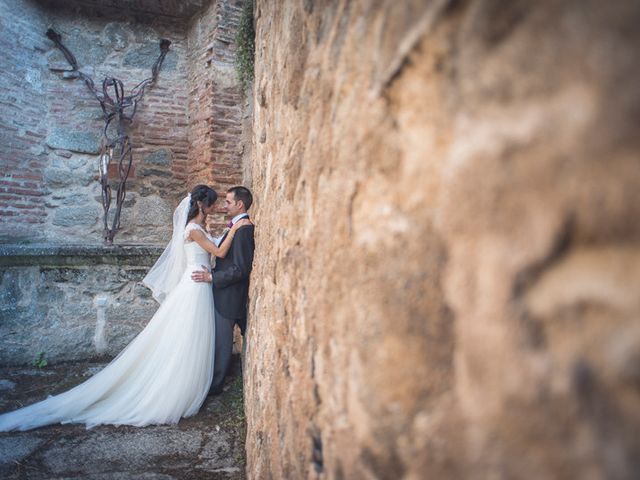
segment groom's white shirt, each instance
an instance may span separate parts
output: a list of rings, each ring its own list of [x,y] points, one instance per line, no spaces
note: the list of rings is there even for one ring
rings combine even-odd
[[[231,220],[232,224],[233,224],[237,223],[240,219],[249,217],[248,213],[240,213],[242,214],[237,215]],[[219,237],[214,238],[215,245],[219,247],[222,242],[222,238],[224,237],[224,233]],[[225,232],[226,234],[226,230],[225,228]]]
[[[242,213],[238,215],[237,215],[231,220],[232,224],[233,224],[237,223],[240,219],[245,218],[249,216],[248,213]]]

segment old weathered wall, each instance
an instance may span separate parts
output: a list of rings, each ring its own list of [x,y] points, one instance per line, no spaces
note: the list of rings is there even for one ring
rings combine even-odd
[[[29,363],[42,350],[50,362],[93,359],[98,356],[114,357],[145,325],[158,307],[141,281],[171,236],[173,208],[194,185],[204,181],[223,194],[228,187],[242,182],[242,131],[251,125],[242,126],[242,99],[233,65],[240,0],[132,1],[0,0],[0,104],[0,313],[0,365]],[[154,244],[159,247],[102,248],[102,211],[98,176],[98,147],[103,124],[101,108],[81,80],[67,78],[57,69],[69,66],[44,34],[50,26],[63,34],[63,42],[75,55],[82,71],[92,76],[100,90],[102,78],[110,74],[123,80],[127,93],[140,81],[148,77],[158,54],[160,37],[173,41],[155,86],[148,90],[138,109],[131,131],[134,159],[116,245]],[[218,231],[226,223],[220,210],[210,221]],[[97,331],[103,331],[101,349],[94,339]],[[104,329],[99,317],[104,302]],[[130,255],[139,249],[147,253]]]
[[[135,170],[128,185],[127,201],[121,217],[123,229],[117,236],[120,242],[163,242],[170,236],[170,214],[184,192],[188,166],[188,125],[186,59],[187,42],[184,21],[177,18],[139,14],[133,22],[128,11],[106,10],[99,16],[94,14],[96,7],[75,9],[69,8],[54,16],[51,10],[46,11],[52,25],[63,32],[69,48],[76,52],[80,65],[89,67],[98,83],[108,74],[123,80],[127,92],[150,74],[150,69],[159,54],[159,38],[169,38],[172,43],[156,84],[148,90],[139,107],[130,130],[132,140]],[[99,131],[103,123],[100,109],[81,81],[65,81],[55,76],[49,80],[49,90],[52,106],[48,121],[50,137],[70,123],[69,132],[83,132],[86,136]],[[78,195],[66,195],[62,201],[73,202],[73,208],[54,210],[55,205],[49,205],[49,216],[53,216],[53,225],[59,224],[67,235],[71,223],[88,224],[88,209],[97,215],[96,237],[101,233],[102,210],[99,202],[100,188],[95,178],[85,178],[87,200],[78,202]],[[86,166],[89,173],[97,174],[96,156],[86,158]],[[50,54],[49,63],[62,63],[58,50]],[[81,225],[74,225],[74,232],[82,231]],[[66,175],[71,180],[77,175]],[[70,160],[56,163],[69,164]]]
[[[43,198],[45,162],[41,154],[41,146],[46,135],[46,104],[42,100],[41,91],[45,60],[42,55],[46,40],[41,33],[45,27],[45,21],[39,9],[30,2],[4,2],[0,3],[0,48],[3,53],[0,57],[0,105],[2,113],[0,117],[0,206],[0,241],[9,238],[44,238],[45,211]]]
[[[80,69],[92,77],[100,91],[103,77],[113,76],[122,80],[127,94],[138,83],[151,75],[151,68],[159,53],[159,38],[173,41],[156,83],[146,94],[139,107],[129,132],[133,147],[133,168],[127,182],[127,197],[121,216],[122,229],[115,238],[121,243],[164,243],[170,235],[171,211],[189,188],[204,182],[223,192],[242,180],[242,97],[233,64],[235,55],[235,38],[241,11],[242,0],[178,2],[111,2],[110,6],[98,1],[22,0],[15,2],[1,1],[2,25],[0,43],[4,50],[0,87],[5,114],[0,121],[0,207],[0,242],[43,241],[54,243],[102,243],[102,212],[98,168],[98,155],[104,120],[99,104],[81,79],[67,78],[61,70],[70,69],[64,57],[45,36],[46,28],[53,27],[63,35],[63,42],[77,58]],[[225,223],[220,213],[211,220],[220,226]]]
[[[240,88],[234,67],[235,49],[235,39],[241,11],[242,0],[214,1],[190,21],[188,30],[189,50],[189,156],[191,160],[189,167],[189,177],[192,184],[203,183],[211,185],[222,197],[229,187],[242,182],[242,102]],[[220,208],[216,215],[212,216],[212,227],[218,230],[227,223]]]
[[[256,197],[257,247],[252,281],[245,382],[249,478],[632,478],[640,468],[640,323],[640,193],[640,83],[640,4],[632,1],[615,2],[435,1],[397,1],[271,2],[258,0],[256,10],[256,59],[253,182]]]
[[[162,247],[89,247],[67,246],[63,247],[23,245],[0,247],[0,366],[30,364],[41,351],[49,363],[115,357],[143,328],[158,308],[158,304],[151,296],[151,291],[140,282],[162,251]]]
[[[140,13],[133,17],[127,10],[84,5],[80,3],[52,1],[32,2],[23,0],[14,4],[1,3],[15,21],[10,30],[0,31],[0,40],[10,42],[9,58],[15,57],[19,64],[32,65],[22,76],[23,66],[6,78],[17,77],[27,88],[23,90],[16,82],[1,82],[0,87],[12,97],[11,107],[17,111],[6,120],[19,127],[5,130],[8,146],[31,142],[27,152],[15,148],[0,160],[5,167],[3,175],[9,183],[23,182],[18,191],[7,183],[2,205],[10,219],[0,233],[5,241],[42,239],[52,243],[102,241],[102,211],[98,178],[98,155],[104,122],[100,106],[83,82],[77,79],[66,79],[56,69],[70,68],[63,56],[43,34],[50,26],[62,34],[64,43],[76,57],[81,70],[91,76],[101,91],[103,77],[112,76],[123,80],[126,95],[139,82],[151,75],[151,68],[159,53],[159,38],[169,38],[173,43],[163,65],[157,84],[147,92],[137,111],[130,133],[133,149],[134,169],[129,178],[127,199],[121,217],[123,228],[117,236],[120,242],[163,242],[169,236],[171,212],[186,188],[188,115],[186,61],[186,19]],[[44,209],[37,214],[38,226],[20,235],[25,210],[20,205],[35,203]],[[31,114],[34,109],[35,127],[20,127]],[[26,8],[37,21],[25,15]]]

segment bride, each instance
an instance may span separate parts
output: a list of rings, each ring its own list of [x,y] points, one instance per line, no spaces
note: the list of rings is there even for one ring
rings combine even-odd
[[[210,284],[193,282],[190,277],[192,271],[210,264],[210,253],[223,258],[229,249],[236,230],[250,221],[244,220],[235,224],[219,247],[203,227],[207,214],[213,212],[217,195],[214,190],[204,185],[198,185],[176,208],[173,219],[173,235],[171,241],[159,259],[142,281],[149,287],[160,306],[145,328],[102,370],[78,386],[34,404],[0,416],[0,431],[27,430],[54,423],[85,423],[87,428],[102,424],[143,426],[153,424],[177,423],[180,418],[195,415],[206,398],[213,377],[215,336],[214,310],[212,290]]]

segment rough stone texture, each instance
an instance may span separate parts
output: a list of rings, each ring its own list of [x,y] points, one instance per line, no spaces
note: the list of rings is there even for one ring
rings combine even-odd
[[[167,480],[190,479],[217,479],[240,480],[244,478],[244,416],[242,412],[242,384],[239,367],[239,359],[236,359],[222,395],[208,397],[201,409],[195,416],[182,420],[176,425],[149,426],[145,428],[102,426],[88,430],[82,425],[53,425],[26,432],[0,433],[0,476],[4,479],[76,479],[111,480],[156,479]],[[0,381],[14,381],[17,386],[15,391],[0,397],[0,411],[5,412],[71,388],[103,368],[104,364],[74,363],[40,369],[0,368]]]
[[[91,203],[89,206],[71,207],[66,206],[56,210],[53,216],[52,224],[56,226],[74,226],[91,225],[95,224],[99,217],[100,213],[99,206]]]
[[[0,466],[0,472],[6,474],[7,467],[28,456],[38,449],[38,447],[44,443],[44,440],[31,436],[25,436],[17,438],[0,438],[0,457],[1,461]]]
[[[89,4],[98,7],[129,11],[134,14],[150,14],[174,17],[189,18],[198,13],[210,0],[82,0],[82,4]]]
[[[127,91],[150,74],[150,67],[157,57],[159,38],[168,38],[173,41],[157,82],[146,94],[137,111],[130,133],[132,141],[135,170],[127,182],[127,198],[121,216],[122,230],[116,235],[116,241],[122,243],[163,243],[169,239],[171,227],[171,212],[189,187],[185,173],[187,162],[187,89],[185,71],[187,45],[184,20],[140,14],[133,19],[126,10],[95,7],[64,5],[54,1],[45,3],[44,11],[50,23],[63,34],[63,39],[77,56],[81,68],[87,68],[98,85],[107,74],[123,80]],[[89,156],[86,168],[94,175],[89,183],[61,188],[49,185],[51,192],[47,199],[47,212],[52,224],[48,234],[49,241],[64,242],[83,240],[97,243],[101,241],[103,224],[100,190],[97,180],[97,156]],[[50,101],[48,121],[49,129],[55,128],[73,132],[92,130],[100,134],[103,124],[99,106],[81,81],[63,79],[53,71],[47,74]],[[78,222],[61,225],[56,220],[56,209],[65,208],[67,198],[81,206],[97,206],[98,215],[92,220],[77,216]],[[67,149],[54,144],[55,149],[49,154],[57,169],[73,178],[78,175],[73,162],[77,155],[68,156]],[[167,151],[172,160],[170,164],[147,169],[145,159],[159,151]],[[50,56],[60,56],[59,52],[48,45]],[[145,202],[158,208],[146,209]]]
[[[64,129],[58,129],[54,128],[47,139],[47,146],[53,149],[58,149],[67,150],[73,152],[94,154],[98,154],[100,150],[100,134],[95,132],[85,132],[71,131]]]
[[[234,67],[235,49],[235,37],[239,22],[243,0],[213,2],[190,22],[188,33],[189,47],[189,106],[190,112],[189,135],[189,177],[194,184],[201,183],[212,185],[222,196],[230,186],[242,183],[243,148],[244,139],[241,135],[248,130],[242,123],[242,96]],[[210,227],[219,232],[226,225],[220,201],[217,213],[210,218]]]
[[[257,249],[252,281],[245,382],[249,478],[532,478],[634,479],[640,469],[640,327],[638,322],[640,281],[640,85],[640,3],[631,1],[614,2],[436,1],[412,1],[258,2],[254,98],[253,187],[256,195]]]
[[[0,365],[29,365],[41,351],[49,362],[114,357],[144,327],[155,312],[158,306],[141,280],[160,253],[160,248],[118,247],[110,249],[103,248],[30,246],[12,247],[0,248],[0,335],[3,344],[0,353]],[[100,296],[106,302],[104,327],[99,326],[97,300]]]
[[[127,198],[116,243],[163,243],[169,239],[172,209],[193,185],[205,182],[222,191],[242,181],[242,101],[234,68],[235,38],[240,11],[241,0],[134,2],[119,0],[105,2],[48,0],[12,2],[0,2],[0,16],[7,28],[0,30],[0,47],[8,53],[1,60],[0,101],[7,110],[0,123],[0,241],[101,242],[103,226],[100,188],[98,182],[98,153],[104,124],[100,107],[82,81],[67,77],[68,63],[43,33],[51,26],[62,34],[64,44],[75,54],[81,70],[91,76],[99,88],[104,77],[113,76],[123,80],[126,93],[147,76],[159,53],[158,42],[161,37],[173,41],[158,80],[140,104],[129,133],[133,146],[134,168],[127,181]],[[220,230],[225,224],[221,212],[211,218],[211,226]],[[161,207],[147,211],[138,202],[142,196]],[[89,213],[61,213],[69,204],[87,209]],[[147,215],[162,215],[150,222]]]
[[[42,225],[46,219],[44,203],[42,199],[44,186],[43,173],[46,163],[43,146],[47,132],[44,120],[47,112],[46,103],[42,101],[42,92],[46,69],[46,60],[42,54],[46,49],[45,38],[38,33],[46,29],[44,17],[33,2],[18,1],[14,2],[2,1],[0,5],[0,48],[3,53],[0,58],[0,152],[0,241],[6,238],[20,239],[37,237],[43,238],[45,234]]]
[[[1,2],[0,9],[8,28],[0,32],[0,45],[11,53],[5,61],[15,63],[2,65],[4,72],[0,86],[15,112],[3,116],[4,154],[1,158],[0,200],[3,210],[0,225],[0,240],[101,243],[103,224],[97,166],[103,123],[101,108],[81,80],[69,79],[54,68],[70,69],[62,55],[44,35],[47,27],[53,27],[63,35],[63,42],[75,55],[82,71],[92,76],[99,89],[105,76],[114,76],[122,80],[127,92],[150,74],[150,67],[157,57],[159,39],[165,37],[173,42],[156,85],[148,91],[139,107],[130,132],[133,145],[134,171],[128,182],[127,203],[122,211],[129,217],[116,239],[121,242],[165,242],[170,235],[172,210],[189,187],[186,174],[188,121],[186,67],[186,19],[139,13],[133,18],[128,11],[73,2],[43,1],[34,6],[32,2],[23,0],[16,2]],[[151,203],[162,203],[164,208],[148,213],[164,215],[153,222],[145,221],[143,215],[127,211],[138,197],[149,197]],[[167,150],[173,162],[156,169],[136,168],[144,164],[143,159],[159,150]],[[67,212],[69,203],[77,212]]]

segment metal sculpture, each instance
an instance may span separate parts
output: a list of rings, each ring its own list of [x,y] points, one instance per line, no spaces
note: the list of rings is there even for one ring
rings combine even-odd
[[[102,137],[99,170],[102,189],[102,202],[104,213],[104,229],[103,233],[105,244],[112,245],[115,234],[120,227],[120,214],[126,194],[126,183],[132,164],[132,147],[126,126],[131,124],[137,109],[138,102],[142,100],[146,89],[152,86],[155,82],[171,42],[165,38],[160,40],[160,54],[152,68],[152,76],[142,81],[132,89],[130,95],[124,95],[123,81],[112,77],[106,77],[102,83],[102,92],[98,91],[91,77],[80,71],[75,56],[61,43],[61,35],[52,29],[46,31],[47,37],[52,40],[71,66],[71,76],[82,79],[100,104],[104,115],[105,124]],[[119,163],[117,169],[119,180],[116,192],[116,208],[110,229],[108,218],[112,200],[112,189],[109,183],[109,166],[115,157]],[[109,137],[109,127],[115,122],[115,136]]]

